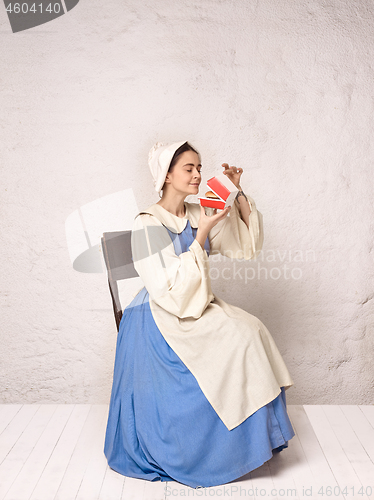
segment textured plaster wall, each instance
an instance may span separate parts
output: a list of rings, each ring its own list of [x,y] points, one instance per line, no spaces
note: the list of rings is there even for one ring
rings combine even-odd
[[[1,276],[1,373],[0,396],[1,402],[109,403],[116,339],[116,332],[105,274],[82,274],[72,269],[67,248],[64,223],[69,214],[83,205],[121,189],[132,188],[139,210],[159,200],[148,171],[147,154],[154,142],[189,140],[200,150],[203,160],[203,183],[222,168],[223,161],[243,168],[242,187],[254,198],[264,218],[265,240],[262,256],[255,262],[211,258],[213,290],[219,297],[259,317],[271,331],[294,378],[295,386],[287,392],[289,404],[373,403],[373,215],[374,13],[371,1],[321,0],[298,1],[288,0],[187,1],[83,0],[69,13],[50,23],[12,35],[4,8],[0,6],[1,38],[0,60]],[[141,284],[138,278],[129,282],[124,294],[128,304]]]

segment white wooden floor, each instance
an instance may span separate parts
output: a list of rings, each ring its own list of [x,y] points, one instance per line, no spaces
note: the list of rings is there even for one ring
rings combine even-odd
[[[225,485],[211,488],[192,489],[175,482],[150,482],[121,476],[108,467],[103,451],[108,405],[0,405],[0,500],[162,500],[178,498],[205,498],[210,497],[252,499],[268,497],[274,499],[290,498],[297,499],[374,499],[374,406],[288,406],[289,413],[296,435],[289,443],[289,447],[278,454],[258,469],[240,479]]]

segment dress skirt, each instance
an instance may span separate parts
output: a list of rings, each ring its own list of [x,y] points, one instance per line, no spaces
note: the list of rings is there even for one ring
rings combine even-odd
[[[273,451],[280,451],[288,446],[288,441],[295,435],[286,410],[286,400],[284,387],[274,400],[258,410],[230,432],[220,419],[200,388],[195,378],[167,343],[155,322],[150,308],[148,291],[144,287],[124,310],[117,339],[113,381],[105,439],[104,452],[110,468],[125,476],[149,480],[174,481],[196,488],[221,485],[240,477],[257,468],[272,457]],[[189,242],[193,241],[194,233],[188,223],[186,228],[190,233]]]

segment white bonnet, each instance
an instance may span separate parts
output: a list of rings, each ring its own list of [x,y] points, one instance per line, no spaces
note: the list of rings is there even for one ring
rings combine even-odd
[[[160,193],[165,181],[166,175],[168,171],[170,164],[174,154],[179,147],[188,142],[189,141],[182,141],[169,144],[158,142],[150,149],[148,157],[148,163],[153,179],[154,186],[156,191]],[[201,161],[200,155],[198,152],[199,160]]]

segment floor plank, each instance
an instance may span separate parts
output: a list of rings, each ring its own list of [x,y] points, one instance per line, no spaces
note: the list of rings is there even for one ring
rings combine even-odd
[[[229,493],[225,494],[227,490],[223,490],[221,497],[227,496],[231,495],[231,498],[237,499],[241,499],[244,497],[247,499],[252,500],[256,499],[254,484],[251,477],[251,473],[247,473],[247,474],[225,485],[230,487]]]
[[[293,448],[294,443],[292,438],[289,443],[288,447],[280,452],[276,452],[268,462],[270,471],[272,475],[274,486],[274,493],[276,493],[278,497],[283,498],[284,496],[293,498],[297,500],[301,499],[301,493],[296,486],[295,480],[294,467],[295,466]],[[270,492],[272,497],[272,492]]]
[[[76,497],[76,500],[90,500],[98,498],[102,487],[106,472],[107,466],[107,461],[103,452],[108,411],[108,407],[106,407],[98,427],[96,434],[91,437],[92,444],[91,448],[91,452],[85,472]]]
[[[73,409],[74,405],[57,405],[57,407],[48,423],[17,477],[17,481],[13,483],[4,498],[6,500],[29,500],[33,491],[36,486],[59,438]]]
[[[338,484],[336,488],[332,485],[326,485],[326,489],[331,488],[335,497],[344,498],[341,492],[346,490],[353,493],[353,499],[362,486],[338,439],[334,432],[334,430],[330,423],[322,406],[317,406],[306,405],[305,409],[327,461]],[[362,495],[360,499],[367,499],[366,495]],[[335,492],[340,494],[339,496]]]
[[[90,459],[94,453],[92,437],[98,435],[102,430],[102,422],[106,419],[108,405],[91,405],[90,410],[79,437],[56,494],[54,500],[64,500],[75,499],[77,495]]]
[[[358,407],[362,412],[365,416],[373,428],[374,428],[374,405],[359,405]]]
[[[265,496],[270,496],[270,493],[275,487],[268,461],[261,466],[250,473],[250,476],[254,490],[255,494],[255,498],[262,498]],[[278,494],[271,497],[278,500]]]
[[[145,487],[146,481],[144,480],[133,478],[127,477],[126,476],[121,500],[143,500],[144,498]]]
[[[296,425],[292,422],[294,428],[296,433],[289,443],[289,453],[293,460],[289,462],[289,466],[291,469],[295,485],[299,498],[305,497],[307,491],[311,491],[312,486],[316,487],[310,466],[301,444],[299,437],[295,429]],[[287,496],[291,496],[290,492]]]
[[[11,411],[6,416],[7,425],[3,425],[3,430],[0,436],[0,465],[2,463],[13,447],[21,435],[32,419],[34,415],[39,409],[39,405],[23,405],[10,419]]]
[[[0,407],[0,436],[4,430],[9,424],[10,422],[19,411],[22,407],[23,405],[20,404],[16,405],[5,404],[1,404]]]
[[[331,487],[333,488],[338,486],[329,464],[325,456],[305,410],[305,406],[291,405],[287,408],[300,445],[297,449],[302,458],[304,466],[303,473],[302,496],[314,496],[318,499],[318,492],[322,488]],[[324,496],[319,496],[320,499]]]
[[[0,466],[0,499],[3,499],[17,477],[48,423],[56,409],[58,405],[40,405],[21,435]]]
[[[374,420],[373,407],[359,407],[352,405],[341,405],[340,407],[354,430],[363,447],[373,463],[374,463]]]
[[[50,500],[54,498],[61,482],[80,434],[88,415],[90,409],[90,405],[80,405],[75,405],[52,453],[29,500]]]
[[[323,409],[338,440],[346,456],[361,484],[359,491],[366,492],[366,488],[372,484],[374,479],[374,465],[370,458],[366,452],[364,447],[361,443],[354,430],[356,419],[353,420],[353,428],[343,412],[342,408],[338,406],[324,405]],[[370,499],[374,499],[374,495],[368,495]],[[360,412],[359,407],[356,412]]]
[[[107,466],[102,486],[99,495],[99,500],[120,500],[122,497],[124,488],[125,478],[124,476],[114,471],[108,466]]]
[[[157,482],[146,481],[144,486],[143,495],[144,495],[143,500],[164,500],[165,498],[165,486],[166,482],[156,481]]]

